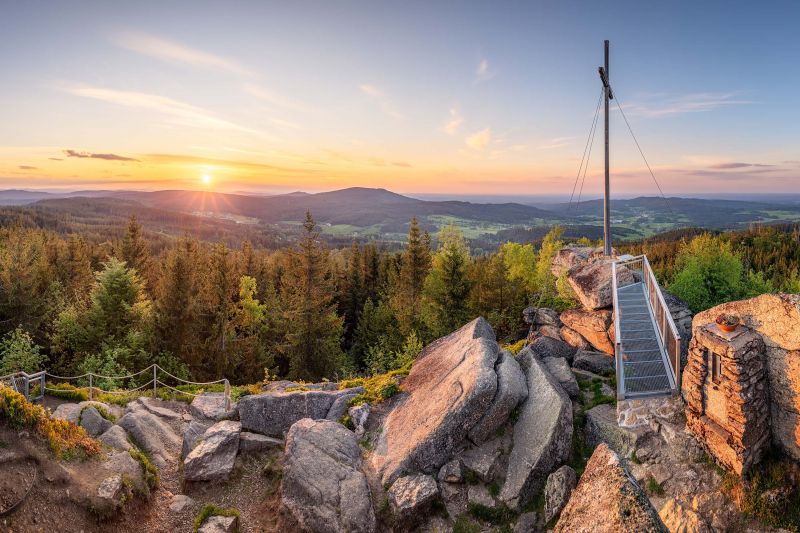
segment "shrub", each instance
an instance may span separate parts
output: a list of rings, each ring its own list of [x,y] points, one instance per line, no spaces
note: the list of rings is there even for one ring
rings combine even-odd
[[[150,489],[156,489],[160,483],[158,470],[144,453],[135,448],[130,448],[129,453],[131,457],[138,461],[142,468],[145,481],[147,485]]]
[[[481,529],[480,525],[473,521],[466,515],[462,514],[463,515],[458,516],[454,524],[453,529],[453,533],[480,533]]]
[[[662,496],[665,492],[661,484],[656,481],[654,477],[650,476],[647,479],[647,491],[651,494],[657,496]]]
[[[233,516],[240,519],[240,512],[234,508],[223,509],[210,503],[204,505],[195,519],[194,524],[194,533],[197,533],[199,529],[205,522],[209,518],[213,516]]]
[[[54,454],[59,458],[70,458],[76,456],[90,456],[99,454],[101,450],[100,444],[86,433],[84,429],[71,422],[59,419],[51,419],[45,409],[41,406],[32,404],[22,395],[4,386],[0,386],[0,414],[7,419],[12,426],[34,428],[48,443]]]
[[[502,348],[509,351],[514,355],[517,355],[521,351],[525,344],[526,339],[520,339],[520,340],[512,344],[503,345]]]
[[[41,369],[46,357],[40,353],[40,347],[34,343],[30,335],[19,325],[16,329],[8,333],[0,342],[0,375],[10,374],[21,371],[32,373]]]

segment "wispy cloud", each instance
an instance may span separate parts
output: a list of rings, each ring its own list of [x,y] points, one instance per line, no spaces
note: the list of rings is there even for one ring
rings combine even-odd
[[[68,157],[97,159],[113,161],[118,161],[137,162],[140,160],[133,158],[110,153],[101,153],[81,152],[71,149],[67,149],[62,152]]]
[[[479,62],[477,67],[475,71],[475,82],[481,82],[486,81],[494,77],[494,72],[490,70],[489,60],[483,57]]]
[[[719,170],[738,169],[758,167],[772,167],[775,165],[761,164],[757,163],[735,162],[731,162],[727,163],[722,163],[710,165],[709,168]]]
[[[294,99],[283,96],[256,84],[248,82],[243,85],[243,90],[248,94],[268,104],[280,107],[301,111],[309,111],[309,107],[305,104]]]
[[[20,170],[38,170],[38,167],[27,165],[19,165],[18,168]]]
[[[458,132],[464,121],[464,119],[457,107],[452,107],[449,111],[449,115],[447,119],[442,127],[442,130],[449,135],[454,135]]]
[[[471,148],[478,150],[484,150],[488,146],[492,139],[492,134],[490,128],[486,128],[477,132],[476,132],[469,136],[465,139],[465,143]]]
[[[679,114],[702,112],[734,106],[752,104],[756,102],[742,98],[739,93],[734,92],[726,93],[717,93],[709,92],[675,96],[662,96],[658,98],[651,98],[642,101],[625,103],[623,107],[627,114],[655,118]]]
[[[377,103],[382,112],[391,117],[398,120],[402,120],[406,118],[402,113],[398,112],[393,105],[383,89],[371,84],[364,83],[358,86],[361,92]]]
[[[554,138],[538,146],[537,148],[545,150],[550,149],[554,149],[568,146],[572,144],[572,140],[576,137],[569,136],[571,137],[560,137]]]
[[[159,95],[139,92],[125,91],[92,86],[79,86],[65,87],[66,92],[79,96],[103,101],[127,107],[152,110],[160,113],[170,118],[170,120],[181,125],[202,128],[218,130],[230,130],[250,133],[264,137],[264,133],[217,117],[205,110],[196,106]]]
[[[172,63],[182,63],[209,69],[229,72],[241,75],[253,75],[252,70],[244,65],[234,60],[145,33],[132,31],[120,33],[112,38],[117,45],[129,50]]]

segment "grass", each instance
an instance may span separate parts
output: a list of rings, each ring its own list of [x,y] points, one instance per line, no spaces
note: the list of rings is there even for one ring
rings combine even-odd
[[[207,392],[224,392],[224,383],[203,386],[188,384],[176,387],[180,392],[176,392],[162,387],[157,389],[158,398],[165,400],[173,400],[191,403],[195,395]],[[146,389],[135,391],[116,391],[112,394],[94,387],[92,400],[108,404],[123,406],[140,397],[145,396],[152,397],[152,389]],[[77,387],[68,383],[59,383],[57,384],[48,384],[48,395],[66,400],[80,402],[89,400],[88,387]],[[231,401],[236,402],[242,397],[260,392],[260,384],[250,384],[252,385],[231,386]]]
[[[158,487],[159,483],[159,476],[158,469],[152,463],[146,454],[135,448],[129,449],[129,454],[141,465],[145,481],[148,488],[152,490]]]
[[[369,377],[352,379],[340,382],[339,387],[340,390],[359,386],[364,387],[365,392],[353,398],[349,402],[349,406],[354,406],[369,403],[373,405],[379,404],[400,392],[399,379],[408,375],[410,372],[413,361],[398,369],[386,373]]]
[[[648,493],[655,496],[663,496],[665,492],[661,484],[657,482],[653,476],[648,476],[646,486]]]
[[[502,345],[502,349],[508,350],[510,352],[514,355],[517,355],[521,351],[525,344],[526,339],[523,338],[516,342],[511,344]]]
[[[480,525],[474,521],[466,514],[462,514],[456,518],[455,522],[453,526],[453,533],[480,533],[481,529],[482,529]]]
[[[505,506],[501,506],[494,508],[476,503],[470,503],[468,509],[469,514],[473,517],[496,526],[500,526],[508,524],[516,517],[516,514]]]
[[[22,427],[33,428],[46,440],[55,456],[59,458],[87,457],[97,455],[102,451],[99,442],[89,436],[84,429],[71,422],[59,419],[51,419],[44,407],[30,403],[24,396],[0,384],[0,416],[7,419],[10,425],[18,428]]]
[[[194,533],[197,533],[200,528],[210,517],[215,516],[235,517],[239,520],[240,516],[240,512],[234,508],[223,509],[207,502],[201,509],[194,521]]]
[[[769,451],[761,462],[750,469],[748,477],[749,481],[744,481],[732,474],[727,473],[723,478],[723,490],[730,495],[743,515],[757,520],[763,524],[776,528],[781,528],[791,531],[800,531],[800,489],[792,482],[800,472],[800,467],[774,449]]]

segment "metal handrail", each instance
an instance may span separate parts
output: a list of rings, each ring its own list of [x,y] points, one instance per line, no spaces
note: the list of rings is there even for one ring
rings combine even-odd
[[[674,381],[675,390],[680,390],[680,345],[681,337],[678,329],[672,317],[652,268],[646,255],[642,254],[623,261],[613,261],[612,266],[612,282],[615,328],[615,353],[617,360],[618,397],[623,398],[625,393],[624,384],[619,384],[624,381],[622,374],[620,322],[620,315],[618,307],[617,291],[619,290],[618,273],[619,267],[626,267],[630,265],[641,265],[641,281],[646,288],[646,300],[657,335],[658,343],[666,357],[666,362],[670,365],[671,374],[670,378]],[[667,342],[667,334],[672,338],[675,354],[670,354],[670,348]],[[656,296],[655,301],[652,295]]]

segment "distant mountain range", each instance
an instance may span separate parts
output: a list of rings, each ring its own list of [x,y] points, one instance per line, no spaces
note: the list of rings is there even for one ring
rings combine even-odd
[[[491,243],[494,239],[540,235],[551,225],[565,225],[569,235],[581,233],[596,239],[602,220],[602,200],[533,206],[520,203],[479,203],[451,200],[423,200],[402,195],[383,189],[354,187],[335,191],[312,194],[300,192],[269,196],[180,190],[144,191],[77,191],[61,193],[17,190],[0,191],[0,205],[13,206],[7,216],[25,212],[50,219],[52,224],[67,214],[86,225],[97,224],[103,217],[118,218],[135,213],[143,220],[169,224],[156,226],[157,231],[171,233],[184,226],[209,228],[219,223],[226,233],[225,225],[249,226],[276,234],[295,231],[309,210],[328,238],[344,240],[362,238],[399,241],[407,231],[410,218],[417,217],[424,228],[434,232],[446,224],[456,224],[469,239],[488,238]],[[800,205],[719,199],[641,197],[612,201],[612,218],[616,236],[628,239],[643,237],[682,227],[699,227],[713,229],[739,228],[751,223],[800,222]]]

